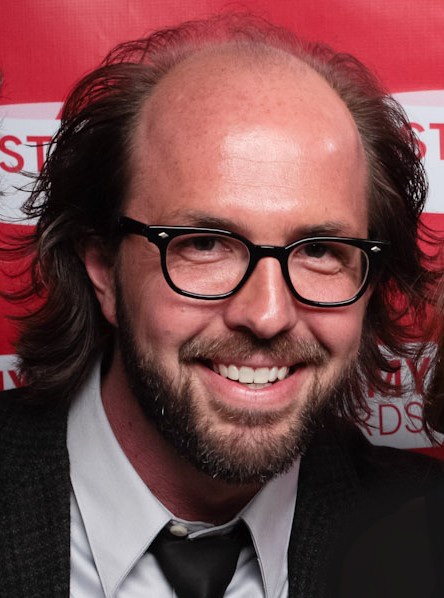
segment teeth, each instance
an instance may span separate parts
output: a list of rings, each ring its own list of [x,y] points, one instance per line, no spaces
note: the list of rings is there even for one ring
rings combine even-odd
[[[282,367],[278,369],[277,376],[280,381],[284,379],[287,375],[289,370],[290,369],[286,367]]]
[[[269,375],[269,382],[273,382],[277,379],[278,375],[278,369],[275,365],[275,367],[271,368]]]
[[[271,386],[271,383],[260,384],[252,383],[247,385],[249,386],[247,387],[254,389],[260,389],[266,387]]]
[[[224,377],[227,378],[228,376],[228,370],[227,366],[223,364],[219,364],[218,369],[219,370],[218,373]],[[214,364],[215,368],[217,368],[217,364]],[[214,370],[217,371],[217,369]]]
[[[229,365],[227,371],[227,377],[232,380],[237,381],[239,378],[239,370],[236,366],[232,365]]]
[[[284,380],[288,375],[289,371],[289,367],[283,366],[279,368],[275,366],[271,367],[272,368],[264,367],[254,368],[246,366],[238,367],[232,364],[226,365],[213,363],[213,370],[225,378],[247,384],[252,388],[262,388],[263,386],[276,381],[277,380]]]
[[[253,383],[254,381],[254,372],[253,368],[242,366],[239,370],[239,382],[244,383]]]
[[[254,377],[253,382],[256,384],[261,384],[268,383],[269,381],[269,376],[270,372],[269,368],[263,367],[262,368],[258,368],[254,370]]]

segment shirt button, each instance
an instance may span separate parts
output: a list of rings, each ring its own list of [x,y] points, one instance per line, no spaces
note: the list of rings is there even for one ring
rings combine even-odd
[[[170,533],[177,537],[185,537],[187,536],[189,532],[187,528],[183,525],[179,523],[173,523],[169,528]]]

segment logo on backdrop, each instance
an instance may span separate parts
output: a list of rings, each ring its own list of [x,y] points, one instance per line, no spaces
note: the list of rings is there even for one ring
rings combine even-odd
[[[435,345],[431,344],[416,366],[412,359],[395,357],[390,360],[392,365],[398,369],[393,373],[385,374],[386,379],[399,390],[387,396],[376,394],[371,387],[368,391],[368,398],[371,411],[362,428],[365,434],[373,444],[394,446],[401,448],[422,448],[430,443],[425,435],[422,420],[424,391],[427,386],[431,360],[436,349]]]
[[[423,160],[430,184],[429,195],[426,207],[426,212],[439,213],[444,213],[444,104],[444,90],[423,91],[399,93],[394,95],[404,108],[414,130],[418,137],[418,150]]]
[[[27,196],[26,187],[32,181],[22,173],[36,173],[40,171],[46,156],[47,145],[59,127],[58,115],[62,105],[60,102],[54,103],[41,103],[0,106],[0,175],[1,187],[4,194],[0,209],[0,219],[7,222],[11,220],[18,224],[22,218],[20,207]]]

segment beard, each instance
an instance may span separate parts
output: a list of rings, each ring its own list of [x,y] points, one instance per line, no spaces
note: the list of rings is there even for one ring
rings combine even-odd
[[[305,452],[313,435],[337,410],[345,386],[356,369],[352,360],[341,373],[321,383],[319,374],[315,375],[310,389],[306,391],[302,406],[296,410],[297,397],[283,408],[274,410],[236,408],[209,396],[208,401],[209,409],[203,410],[194,389],[191,375],[187,371],[178,382],[154,355],[141,355],[131,319],[127,311],[120,286],[116,280],[116,314],[118,329],[118,341],[125,373],[131,390],[138,402],[144,415],[178,454],[200,471],[231,484],[263,484],[274,477],[288,471],[297,457]],[[320,368],[329,361],[329,352],[318,343],[291,339],[286,333],[270,339],[259,339],[247,331],[238,332],[232,331],[229,336],[215,340],[196,337],[184,342],[179,351],[179,365],[216,361],[228,363],[260,354],[268,356],[276,362],[297,363]],[[215,421],[224,422],[224,427],[214,425]]]

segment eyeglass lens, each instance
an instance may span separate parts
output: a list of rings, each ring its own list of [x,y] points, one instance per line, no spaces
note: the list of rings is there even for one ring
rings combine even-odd
[[[230,292],[239,284],[246,272],[250,261],[250,255],[247,246],[240,240],[216,234],[193,234],[175,237],[169,244],[166,257],[167,269],[170,277],[175,286],[184,291],[202,295],[216,295]],[[329,241],[315,242],[311,241],[297,246],[288,255],[288,270],[291,281],[298,294],[308,300],[318,302],[338,302],[350,300],[358,293],[364,282],[368,271],[368,258],[364,251],[357,247],[339,242]]]

